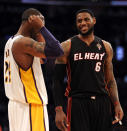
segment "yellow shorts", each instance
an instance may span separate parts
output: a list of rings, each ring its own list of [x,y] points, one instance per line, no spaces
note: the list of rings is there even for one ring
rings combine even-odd
[[[24,104],[19,102],[13,101],[10,100],[8,106],[9,123],[9,125],[10,131],[49,131],[49,124],[48,120],[47,107],[42,105],[32,104]]]

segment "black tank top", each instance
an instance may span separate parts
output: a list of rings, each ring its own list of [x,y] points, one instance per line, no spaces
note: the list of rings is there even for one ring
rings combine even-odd
[[[69,58],[68,63],[68,72],[69,72],[68,76],[69,80],[69,84],[68,87],[70,87],[70,91],[69,96],[75,96],[89,94],[107,94],[107,93],[104,75],[104,63],[106,56],[106,51],[102,41],[103,40],[96,36],[93,42],[89,46],[84,42],[77,37],[79,36],[74,36],[71,40],[71,46]]]

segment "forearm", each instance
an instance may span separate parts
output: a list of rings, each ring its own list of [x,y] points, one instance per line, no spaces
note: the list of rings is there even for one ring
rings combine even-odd
[[[46,27],[42,27],[40,31],[44,38],[46,42],[46,45],[44,51],[45,51],[45,55],[48,57],[55,57],[62,56],[63,55],[63,51],[61,47],[60,42],[50,33]]]
[[[54,90],[54,95],[55,107],[59,106],[63,107],[64,103],[64,94],[63,87],[63,83],[57,80],[54,80],[54,88],[53,92]]]
[[[111,80],[109,81],[107,86],[108,86],[109,95],[113,104],[114,104],[114,106],[117,104],[119,104],[119,99],[118,92],[117,85],[115,80]]]
[[[57,64],[55,65],[54,78],[54,94],[55,106],[63,106],[64,104],[64,78],[66,74],[66,65],[64,64]]]
[[[116,81],[114,80],[112,81],[110,81],[108,85],[109,87],[109,94],[111,99],[114,106],[115,120],[111,123],[114,124],[118,122],[118,121],[122,120],[124,114],[120,103],[119,101],[118,92],[116,84]]]

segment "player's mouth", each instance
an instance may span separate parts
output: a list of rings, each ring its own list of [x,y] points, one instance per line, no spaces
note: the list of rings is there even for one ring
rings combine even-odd
[[[83,32],[88,30],[89,29],[85,26],[84,26],[80,28],[81,32],[82,30]]]

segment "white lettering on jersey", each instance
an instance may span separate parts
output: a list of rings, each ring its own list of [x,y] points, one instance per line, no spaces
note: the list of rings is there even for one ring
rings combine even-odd
[[[79,60],[82,60],[83,58],[81,53],[79,53]]]
[[[85,53],[85,55],[84,59],[89,59],[90,57],[90,53]]]
[[[93,57],[97,60],[99,60],[99,53],[96,53],[95,57]]]
[[[94,54],[96,53],[90,53],[90,59],[94,59]]]
[[[100,54],[100,60],[102,60],[104,55],[106,54],[104,53],[102,54]]]
[[[102,60],[105,54],[106,53],[92,53],[86,52],[83,56],[83,53],[78,53],[74,54],[74,61],[86,59],[87,60]]]
[[[78,60],[79,56],[78,58],[78,53],[77,53],[75,54],[74,55],[74,61]]]

